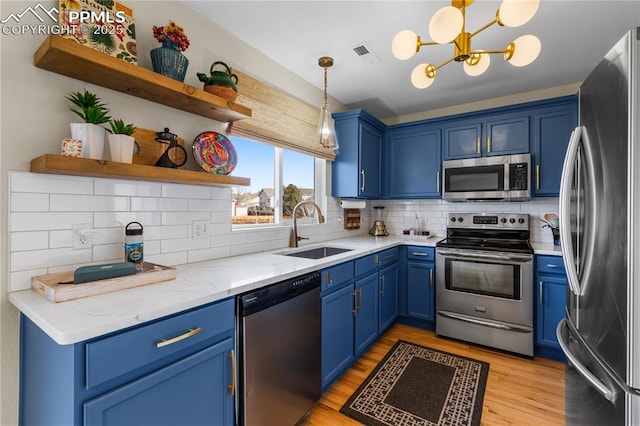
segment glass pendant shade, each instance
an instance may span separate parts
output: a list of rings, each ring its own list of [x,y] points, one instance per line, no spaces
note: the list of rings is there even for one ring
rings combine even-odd
[[[487,70],[490,65],[490,54],[484,54],[472,53],[470,58],[463,62],[463,68],[466,74],[470,76],[478,76],[482,74]],[[475,52],[486,52],[483,50],[478,50]]]
[[[429,24],[429,34],[433,41],[440,44],[445,44],[450,42],[456,38],[462,30],[464,19],[461,11],[457,8],[453,6],[448,6],[440,9],[434,14]]]
[[[523,25],[529,21],[536,13],[539,5],[539,0],[503,0],[503,1],[498,11],[498,19],[501,24],[508,27],[518,27]]]
[[[541,42],[535,35],[523,35],[513,41],[514,49],[512,57],[508,60],[513,66],[520,67],[526,66],[533,62],[538,56],[541,50]]]
[[[416,33],[410,30],[404,30],[395,35],[392,41],[392,53],[397,59],[404,60],[408,59],[412,57],[416,54],[416,50],[417,42],[418,37]]]
[[[320,111],[320,115],[316,135],[316,142],[327,148],[332,148],[335,152],[339,147],[338,140],[335,129],[335,123],[332,117],[328,104],[322,104]]]
[[[430,65],[425,63],[419,65],[414,68],[411,74],[411,81],[414,86],[419,89],[423,89],[429,87],[433,82],[435,78],[429,78],[426,74],[426,68]]]

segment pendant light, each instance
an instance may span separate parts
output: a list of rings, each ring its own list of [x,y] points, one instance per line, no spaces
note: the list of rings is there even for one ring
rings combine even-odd
[[[333,65],[333,58],[329,57],[321,57],[318,60],[318,65],[324,69],[324,102],[320,110],[320,115],[316,135],[316,139],[323,147],[332,149],[335,151],[339,149],[338,139],[336,134],[334,121],[328,104],[327,85],[327,69]]]

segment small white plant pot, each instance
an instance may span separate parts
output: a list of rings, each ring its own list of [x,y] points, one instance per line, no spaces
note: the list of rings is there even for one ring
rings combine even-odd
[[[134,137],[122,134],[109,134],[108,137],[109,147],[112,161],[132,164],[132,162],[135,142]]]
[[[100,126],[90,123],[70,123],[71,131],[71,138],[74,139],[83,141],[83,157],[100,160],[103,159],[105,138],[106,134],[106,129]]]

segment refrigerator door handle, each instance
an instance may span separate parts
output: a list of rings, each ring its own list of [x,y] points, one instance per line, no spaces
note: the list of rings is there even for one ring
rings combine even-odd
[[[557,339],[563,351],[573,366],[589,383],[596,390],[605,398],[609,401],[614,402],[618,392],[609,388],[604,384],[587,369],[569,349],[568,342],[565,337],[564,328],[569,329],[566,323],[568,319],[564,318],[559,322],[556,331]]]
[[[561,177],[559,210],[561,251],[565,262],[568,281],[570,288],[575,295],[582,295],[577,274],[576,265],[576,260],[571,238],[570,218],[571,185],[573,178],[579,145],[583,128],[579,126],[572,132],[566,154]]]

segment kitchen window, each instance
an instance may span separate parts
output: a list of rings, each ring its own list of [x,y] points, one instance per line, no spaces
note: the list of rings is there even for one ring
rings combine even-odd
[[[313,156],[240,137],[231,137],[238,154],[238,163],[234,173],[251,178],[251,187],[233,187],[232,192],[232,224],[235,230],[245,227],[265,226],[292,223],[292,209],[299,201],[310,200],[319,203],[319,192],[324,193],[324,188],[318,190],[317,185],[325,180],[317,175],[326,167],[326,160],[314,158]],[[298,211],[298,224],[317,222],[315,209],[302,207]]]

